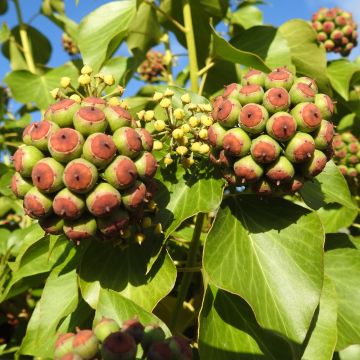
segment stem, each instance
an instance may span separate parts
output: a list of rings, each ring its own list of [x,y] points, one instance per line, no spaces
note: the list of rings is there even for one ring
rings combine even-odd
[[[199,76],[203,75],[201,79],[200,87],[198,91],[198,95],[202,95],[204,89],[208,74],[208,72],[215,64],[212,60],[211,58],[207,58],[206,63],[203,69],[202,69],[198,72],[198,76]]]
[[[19,3],[19,0],[13,0],[15,5],[18,21],[19,22],[20,30],[19,31],[24,55],[26,63],[30,72],[34,73],[37,71],[36,70],[30,44],[26,28],[26,24],[24,24]]]
[[[200,244],[200,237],[205,216],[205,213],[198,213],[196,220],[195,227],[190,245],[189,254],[186,265],[186,268],[194,268],[196,265],[196,259],[198,251]],[[180,311],[186,298],[188,291],[190,285],[193,277],[193,272],[185,272],[183,276],[179,291],[177,298],[175,307],[172,318],[170,324],[170,328],[173,332],[176,326]]]
[[[203,75],[215,65],[215,63],[210,61],[209,63],[205,65],[202,69],[198,71],[198,76],[202,76]]]
[[[185,33],[187,46],[188,50],[190,74],[191,90],[196,93],[198,92],[198,71],[197,56],[193,28],[192,17],[191,13],[190,0],[183,0],[183,14],[186,31]]]

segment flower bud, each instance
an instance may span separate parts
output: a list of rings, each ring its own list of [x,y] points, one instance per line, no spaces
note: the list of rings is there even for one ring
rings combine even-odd
[[[187,93],[183,94],[181,97],[181,101],[185,104],[189,104],[191,101],[190,95]]]
[[[199,142],[194,142],[191,146],[191,151],[195,152],[199,152],[200,150],[200,148],[202,144]]]
[[[140,120],[143,120],[144,118],[145,112],[147,111],[144,110],[142,110],[138,112],[137,115]]]
[[[156,101],[158,101],[164,98],[163,97],[164,95],[160,92],[155,92],[153,96],[153,100]]]
[[[208,133],[206,129],[201,129],[198,134],[201,139],[207,139],[208,135]]]
[[[71,79],[68,77],[63,77],[60,79],[60,83],[61,87],[66,88],[71,84]]]
[[[154,123],[154,127],[156,131],[160,132],[164,130],[166,126],[165,122],[162,120],[156,120]]]
[[[170,99],[166,98],[163,98],[160,102],[160,106],[163,108],[168,108],[171,104],[171,103]]]
[[[120,102],[118,98],[116,97],[111,97],[108,101],[108,105],[112,106],[116,106],[120,105]]]
[[[163,143],[161,141],[155,140],[153,144],[153,150],[158,151],[162,149],[163,147]]]
[[[175,139],[179,139],[183,137],[184,135],[183,130],[182,130],[178,128],[178,129],[173,130],[172,135],[173,138]]]
[[[172,97],[174,95],[174,91],[170,90],[172,89],[167,88],[164,93],[164,96],[167,97]]]
[[[85,74],[86,75],[80,75],[78,79],[79,84],[84,86],[85,85],[91,84],[90,83],[91,79],[89,75]]]
[[[80,104],[81,102],[81,97],[79,95],[75,94],[74,94],[70,96],[70,99],[75,101],[76,103]]]
[[[212,118],[209,117],[205,115],[202,115],[200,119],[201,123],[205,126],[208,127],[212,125],[213,123],[213,122]]]
[[[164,159],[164,163],[165,165],[169,165],[173,163],[173,159],[172,159],[170,154],[167,154]]]
[[[181,127],[182,131],[185,133],[189,133],[191,130],[190,126],[187,124],[183,124]]]
[[[56,99],[59,97],[60,89],[58,88],[56,88],[52,90],[51,89],[50,93],[53,98]]]
[[[183,146],[179,146],[176,148],[176,152],[180,155],[182,156],[186,154],[188,151],[187,147]]]
[[[210,150],[210,148],[208,144],[202,144],[201,146],[200,144],[199,153],[201,154],[205,154],[209,152]]]
[[[185,117],[185,113],[183,109],[179,108],[178,108],[174,110],[174,116],[176,120],[181,120]]]
[[[106,75],[104,75],[104,83],[109,86],[110,86],[114,85],[115,81],[114,77],[112,76],[114,75],[108,74]]]
[[[87,75],[91,74],[93,70],[92,69],[90,66],[86,65],[84,65],[81,70],[81,74],[86,75]]]
[[[196,118],[198,117],[193,116],[189,118],[188,122],[190,126],[194,128],[198,126],[200,123],[200,119]]]
[[[149,110],[145,112],[144,116],[144,120],[148,122],[149,121],[153,120],[154,118],[154,112],[153,110]]]

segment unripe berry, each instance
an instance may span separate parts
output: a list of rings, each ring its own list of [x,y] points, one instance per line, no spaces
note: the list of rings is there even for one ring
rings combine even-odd
[[[258,104],[262,103],[263,98],[264,94],[264,91],[262,87],[258,85],[244,85],[246,86],[242,86],[238,94],[239,102],[240,100],[241,105],[245,105],[251,103],[258,103]]]
[[[24,144],[28,145],[32,145],[32,141],[31,139],[30,132],[33,126],[33,124],[30,124],[25,127],[23,132],[22,135],[22,139]]]
[[[342,30],[336,29],[335,30],[331,32],[330,37],[334,42],[338,44],[342,42],[343,34]]]
[[[70,190],[76,193],[86,193],[90,191],[95,185],[97,181],[98,177],[98,173],[96,167],[86,160],[80,158],[71,161],[65,168],[63,176],[63,181],[66,187]]]
[[[222,97],[218,97],[213,105],[212,118],[218,121],[223,127],[230,128],[234,126],[238,123],[238,119],[241,107],[240,103],[233,99],[227,99]]]
[[[285,149],[285,157],[293,163],[298,163],[306,161],[311,158],[315,150],[315,143],[313,137],[309,134],[298,132],[294,136],[288,143]]]
[[[293,166],[289,160],[284,156],[280,156],[276,162],[269,166],[269,167],[266,172],[266,176],[267,178],[278,186],[284,182],[288,182],[289,181],[294,177],[295,173],[294,167]]]
[[[289,114],[285,112],[279,112],[272,115],[266,124],[266,130],[269,135],[275,139],[281,141],[286,141],[290,139],[296,132],[297,126],[296,120]]]
[[[129,210],[135,210],[143,203],[146,198],[146,185],[139,181],[137,181],[133,186],[125,190],[122,194],[122,202],[125,208]]]
[[[90,213],[97,217],[105,216],[112,212],[114,209],[118,208],[121,202],[121,195],[114,187],[107,183],[101,183],[96,186],[92,192],[87,196],[86,200],[86,204],[88,209]]]
[[[96,222],[94,218],[86,215],[83,215],[80,219],[74,220],[65,220],[63,230],[66,236],[71,240],[78,242],[95,236],[97,230],[97,226]]]
[[[80,356],[85,360],[92,359],[98,352],[98,348],[99,344],[98,340],[95,335],[91,330],[80,330],[75,336],[73,340],[73,352]]]
[[[144,331],[141,342],[141,345],[145,353],[149,350],[150,346],[154,343],[160,342],[164,340],[165,340],[165,334],[161,327],[159,325],[155,324],[152,324],[145,326]]]
[[[263,170],[261,166],[257,164],[250,154],[249,155],[242,158],[234,163],[234,171],[236,176],[241,182],[242,183],[253,182],[259,180],[263,174]]]
[[[271,88],[265,92],[263,100],[263,105],[267,110],[269,113],[273,113],[281,111],[285,111],[289,109],[291,101],[290,98],[289,94],[286,90],[286,89],[279,87],[273,87],[275,88]]]
[[[82,360],[84,359],[80,356],[76,354],[72,353],[69,353],[60,358],[60,360]]]
[[[93,331],[95,335],[100,342],[104,342],[105,339],[111,334],[120,331],[120,327],[115,320],[106,317],[102,317],[102,318],[97,324],[94,328]]]
[[[137,170],[135,165],[133,161],[129,158],[125,156],[118,156],[106,169],[104,173],[104,178],[113,186],[117,189],[122,189],[131,186],[135,182],[137,175]]]
[[[65,188],[58,192],[53,200],[53,207],[54,213],[63,218],[73,220],[78,219],[83,213],[85,209],[85,203],[83,199],[66,188]]]
[[[303,77],[296,78],[293,85],[300,83],[302,83],[309,86],[314,92],[316,95],[318,91],[318,85],[317,87],[316,81],[311,78],[305,76]]]
[[[318,107],[312,103],[306,102],[305,103],[301,103],[297,105],[291,110],[291,114],[295,119],[297,123],[298,129],[303,132],[311,132],[315,130],[319,127],[321,123],[322,117],[321,113]]]
[[[95,165],[99,168],[103,168],[107,166],[113,159],[116,153],[116,147],[113,140],[111,136],[101,133],[96,133],[89,136],[86,140],[83,146],[83,158]]]
[[[34,185],[41,191],[48,193],[56,192],[63,187],[62,176],[64,171],[64,167],[58,162],[52,158],[44,158],[37,162],[32,171],[32,180]]]
[[[320,126],[313,135],[315,143],[317,149],[323,150],[327,148],[331,145],[334,135],[334,128],[333,124],[326,120],[322,120]]]
[[[320,42],[325,42],[327,39],[327,34],[324,32],[319,32],[317,35],[317,40]]]
[[[117,129],[113,135],[113,140],[120,154],[131,158],[136,157],[142,149],[142,143],[140,135],[132,128],[128,127],[122,127]]]
[[[315,97],[314,102],[320,111],[323,119],[325,119],[329,120],[333,114],[334,112],[334,107],[333,103],[331,99],[328,95],[324,94],[316,94]]]
[[[60,128],[54,122],[46,121],[47,120],[36,123],[34,123],[29,133],[31,140],[32,145],[43,151],[47,151],[48,149],[48,140],[51,135]]]
[[[65,163],[80,157],[83,149],[84,139],[82,135],[77,131],[73,129],[69,128],[63,128],[58,130],[51,135],[49,139],[48,148],[51,155],[54,159],[60,162]]]
[[[246,133],[246,132],[239,128],[234,128],[227,131],[223,139],[223,147],[227,153],[231,155],[231,156],[242,157],[248,154],[250,149],[251,143],[251,139]]]
[[[143,152],[141,156],[134,161],[139,177],[145,179],[154,177],[155,174],[158,166],[157,162],[154,156],[149,152]]]
[[[23,204],[25,213],[29,216],[34,219],[38,219],[51,213],[52,211],[52,199],[39,191],[35,186],[28,191],[24,197],[24,201]]]
[[[108,123],[106,119],[103,111],[95,107],[87,106],[81,108],[75,113],[73,121],[75,129],[81,133],[82,135],[87,136],[97,132],[103,133],[107,129]]]
[[[39,224],[46,234],[59,235],[63,233],[64,220],[61,218],[57,216],[53,215],[48,215],[50,216],[43,217],[39,220]]]
[[[324,44],[325,49],[329,52],[333,50],[335,46],[334,42],[331,40],[329,39],[325,41]]]
[[[96,97],[91,96],[83,99],[82,98],[81,106],[84,107],[93,107],[102,110],[104,109],[106,105],[106,101],[104,99]]]
[[[22,177],[20,173],[16,172],[12,177],[11,182],[11,189],[15,196],[22,199],[25,195],[33,186],[31,182],[26,179]]]
[[[262,179],[257,182],[251,185],[251,191],[254,193],[261,195],[268,195],[273,194],[276,189],[274,188],[273,184],[272,184],[265,179]]]
[[[135,341],[138,345],[141,341],[144,333],[144,327],[139,321],[137,318],[133,318],[135,319],[131,319],[127,320],[122,324],[121,331],[131,336]]]
[[[101,351],[102,359],[105,360],[133,360],[136,358],[137,348],[136,344],[133,338],[127,334],[119,331],[109,335],[104,341],[102,345]]]
[[[261,132],[265,129],[266,123],[268,119],[268,113],[266,109],[262,106],[257,104],[247,104],[241,109],[239,119],[239,123],[241,127],[246,131],[252,134],[257,134]]]
[[[242,87],[238,84],[236,83],[232,83],[226,86],[225,87],[223,94],[223,97],[227,98],[231,98],[236,100],[239,101],[239,92],[241,88]]]
[[[269,163],[275,161],[279,157],[281,149],[280,145],[273,139],[267,135],[261,135],[252,141],[250,151],[252,156],[256,162],[263,164]]]
[[[315,94],[314,90],[308,85],[301,82],[299,83],[295,83],[291,88],[289,92],[292,104],[298,104],[304,102],[311,102],[314,100]]]
[[[168,340],[169,346],[173,355],[173,357],[177,360],[192,360],[193,358],[193,353],[188,340],[187,340],[181,336],[180,336],[174,335],[176,336],[173,336]]]
[[[302,168],[302,172],[305,177],[310,178],[314,177],[320,173],[325,167],[327,162],[327,158],[325,154],[319,150],[315,150],[314,154],[310,160],[303,164]]]
[[[209,127],[207,131],[208,141],[214,148],[221,148],[223,143],[223,139],[226,133],[226,129],[224,129],[219,123],[215,123]]]
[[[81,106],[75,101],[71,99],[63,99],[52,105],[49,108],[45,113],[44,118],[55,123],[61,127],[71,127],[73,124],[73,116]]]
[[[61,358],[65,355],[71,352],[73,347],[72,344],[75,334],[73,333],[65,333],[67,334],[63,334],[58,337],[55,343],[55,349],[54,354],[55,358]]]
[[[174,357],[169,345],[169,341],[164,340],[166,341],[155,342],[150,346],[148,351],[147,354],[147,359],[150,360],[168,360],[179,359],[176,357],[177,358]]]
[[[252,69],[251,69],[243,76],[242,80],[242,84],[245,85],[256,84],[254,85],[264,86],[265,80],[266,75],[262,72],[258,70]]]
[[[265,79],[265,88],[268,89],[275,87],[282,87],[286,89],[286,90],[290,90],[294,80],[294,77],[292,73],[285,68],[277,68],[268,74]]]
[[[126,229],[129,223],[129,215],[127,211],[118,208],[105,217],[97,218],[97,225],[100,232],[106,236],[110,236],[117,235]]]
[[[331,21],[325,21],[323,24],[323,31],[328,34],[330,34],[335,28],[335,24]]]
[[[32,170],[36,163],[44,157],[44,156],[40,150],[33,146],[24,145],[19,147],[19,148],[15,153],[13,157],[13,161],[15,170],[20,173],[24,177],[31,177]]]
[[[136,131],[139,135],[141,140],[142,148],[143,150],[148,151],[152,151],[153,147],[153,139],[151,135],[146,129],[142,128],[137,128]]]
[[[304,179],[297,177],[295,177],[289,182],[282,185],[282,190],[286,193],[293,194],[300,190],[303,187],[304,183]]]
[[[130,127],[132,122],[132,117],[129,111],[125,109],[120,106],[108,106],[103,110],[107,120],[110,128],[112,132],[114,132],[119,128],[126,126],[126,127]]]

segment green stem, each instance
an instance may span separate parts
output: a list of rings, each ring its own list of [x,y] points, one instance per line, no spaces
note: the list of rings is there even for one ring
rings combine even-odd
[[[21,9],[19,4],[19,0],[13,0],[15,5],[18,20],[20,28],[19,32],[24,56],[25,58],[26,63],[30,72],[35,73],[36,69],[32,53],[28,35],[26,28],[26,24],[24,24],[22,16]]]
[[[196,220],[195,227],[190,245],[189,253],[188,258],[186,264],[186,268],[194,268],[196,265],[197,256],[200,245],[200,237],[205,216],[205,213],[198,213]],[[189,287],[191,283],[193,275],[193,272],[185,272],[182,279],[177,298],[175,307],[172,318],[170,323],[170,327],[171,331],[174,331],[177,323],[178,318],[184,302],[188,293]]]
[[[198,68],[196,48],[194,35],[192,17],[191,13],[190,0],[183,0],[183,12],[184,22],[186,30],[185,34],[188,51],[189,62],[190,74],[191,90],[197,94],[199,86],[198,83]]]

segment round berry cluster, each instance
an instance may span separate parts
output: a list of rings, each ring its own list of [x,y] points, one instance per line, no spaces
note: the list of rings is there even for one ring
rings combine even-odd
[[[54,234],[64,233],[68,238],[77,242],[100,233],[106,238],[129,238],[143,228],[152,227],[151,215],[156,209],[156,204],[151,200],[155,187],[152,179],[157,169],[157,162],[152,153],[153,141],[151,134],[146,130],[138,127],[130,112],[122,106],[99,96],[91,84],[100,81],[90,75],[92,70],[85,66],[78,81],[85,87],[92,88],[92,96],[82,97],[76,94],[68,98],[62,99],[49,107],[42,121],[30,124],[23,132],[23,144],[15,153],[13,159],[16,172],[12,178],[11,187],[16,196],[24,199],[23,204],[25,213],[35,219],[39,219],[39,223],[47,233]],[[70,87],[70,79],[62,78],[62,84]],[[109,83],[114,83],[108,79],[104,79]],[[141,235],[137,241],[142,242]]]
[[[278,68],[267,74],[257,70],[249,70],[243,77],[241,85],[234,83],[227,86],[222,96],[217,97],[214,102],[212,116],[216,122],[208,129],[208,141],[212,148],[210,160],[221,167],[225,178],[233,185],[249,185],[249,190],[256,193],[294,193],[302,187],[306,179],[311,179],[323,170],[331,154],[331,145],[333,137],[333,125],[330,121],[333,111],[333,103],[327,95],[319,93],[315,81],[307,77],[296,78],[287,68]]]
[[[339,53],[343,56],[348,56],[353,48],[357,45],[357,39],[358,35],[357,28],[357,24],[353,21],[352,14],[337,7],[331,9],[327,8],[322,8],[312,16],[312,26],[317,32],[317,38],[320,43],[323,43],[327,52],[332,52]]]
[[[145,81],[152,82],[156,82],[158,77],[160,77],[166,69],[166,63],[164,54],[158,51],[151,50],[146,53],[146,58],[140,65],[137,70],[141,78]]]
[[[103,317],[92,330],[80,330],[76,333],[68,333],[60,335],[56,341],[54,354],[55,360],[89,360],[93,359],[112,360],[116,359],[131,360],[135,360],[138,352],[138,347],[141,346],[143,354],[142,359],[151,360],[189,360],[193,359],[192,350],[187,340],[180,336],[173,336],[166,339],[166,335],[160,326],[156,324],[143,325],[136,319],[131,319],[124,322],[121,328],[115,320],[109,318]]]
[[[66,33],[63,33],[62,36],[62,40],[61,38],[63,48],[65,52],[66,52],[71,56],[73,56],[79,54],[79,49],[71,37],[71,36]]]

